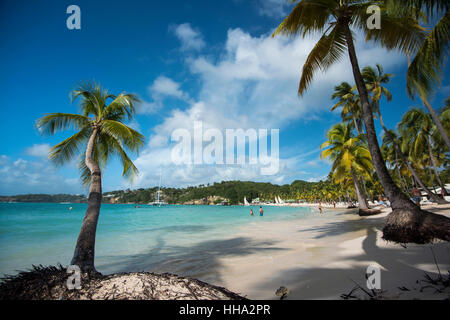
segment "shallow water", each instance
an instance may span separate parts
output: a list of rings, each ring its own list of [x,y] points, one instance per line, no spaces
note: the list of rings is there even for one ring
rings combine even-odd
[[[233,233],[247,224],[268,221],[276,221],[305,218],[314,213],[311,208],[274,207],[264,207],[264,217],[259,216],[259,207],[226,206],[169,206],[159,207],[143,206],[136,208],[132,205],[119,205],[103,204],[97,230],[96,247],[96,268],[104,274],[119,272],[141,271],[170,272],[186,276],[202,277],[208,275],[216,260],[210,258],[226,254],[242,254],[246,239],[241,237],[232,237]],[[47,265],[60,263],[67,266],[70,261],[87,204],[0,203],[0,274],[13,274],[20,270],[27,270],[33,265]],[[250,217],[250,207],[255,213],[255,217]]]

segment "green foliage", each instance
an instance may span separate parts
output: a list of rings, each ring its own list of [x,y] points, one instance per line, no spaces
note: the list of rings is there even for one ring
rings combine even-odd
[[[280,34],[289,35],[295,35],[299,34],[303,37],[316,34],[322,34],[322,36],[310,53],[304,65],[298,91],[299,95],[303,95],[312,81],[316,72],[320,70],[324,72],[341,58],[344,54],[348,45],[346,35],[349,28],[361,32],[366,35],[366,40],[373,40],[388,49],[396,49],[406,52],[415,52],[423,42],[424,32],[415,17],[392,10],[387,10],[386,1],[350,0],[301,0],[295,6],[291,12],[276,29],[272,36]],[[378,5],[381,10],[381,20],[383,25],[382,29],[368,29],[366,23],[368,17],[367,8],[372,5]]]
[[[91,136],[95,135],[94,146],[91,157],[103,170],[112,157],[116,157],[121,161],[123,168],[122,176],[131,179],[139,172],[126,152],[126,150],[135,155],[144,144],[145,137],[122,122],[131,120],[135,112],[134,104],[139,101],[135,95],[122,93],[117,96],[109,93],[96,83],[87,82],[82,84],[72,92],[72,101],[79,100],[80,114],[72,114],[56,113],[48,114],[38,120],[36,126],[41,133],[53,135],[58,131],[69,129],[77,130],[78,132],[51,148],[49,158],[57,165],[61,165],[79,157],[78,163],[81,179],[87,186],[91,179],[91,173],[86,164],[86,146]]]
[[[343,200],[346,195],[346,190],[339,185],[332,183],[331,180],[316,182],[309,182],[298,180],[289,185],[276,185],[269,183],[264,183],[240,181],[225,181],[206,186],[202,185],[194,187],[180,188],[162,188],[164,200],[171,204],[181,204],[196,200],[200,200],[215,196],[226,200],[233,205],[242,204],[245,196],[250,203],[254,199],[258,198],[262,201],[269,201],[273,202],[275,197],[278,196],[285,200],[302,201],[312,201],[323,200],[321,201]],[[119,198],[119,203],[147,203],[154,200],[157,187],[145,189],[104,192],[104,196],[112,195]],[[221,201],[215,201],[216,204]]]
[[[62,202],[79,203],[83,203],[87,202],[87,198],[85,196],[81,195],[58,194],[54,195],[42,194],[26,194],[24,195],[4,196],[0,196],[0,202],[18,202],[41,203],[58,203]]]

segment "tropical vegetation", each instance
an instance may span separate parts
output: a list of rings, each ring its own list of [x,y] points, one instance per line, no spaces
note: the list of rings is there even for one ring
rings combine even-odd
[[[298,95],[303,95],[311,84],[318,70],[325,72],[334,64],[343,58],[344,53],[348,53],[359,98],[361,116],[365,129],[365,135],[377,178],[382,186],[385,194],[389,200],[393,211],[388,217],[382,234],[385,239],[403,243],[407,242],[426,243],[436,238],[450,240],[450,218],[424,211],[414,204],[395,182],[392,177],[382,153],[375,128],[373,112],[374,108],[382,121],[379,104],[383,94],[390,100],[390,93],[382,88],[388,81],[390,75],[384,75],[382,68],[377,66],[377,71],[366,69],[361,70],[354,42],[355,32],[362,33],[368,41],[372,41],[385,48],[399,50],[408,56],[416,56],[409,67],[407,78],[407,88],[410,95],[418,93],[434,120],[443,141],[448,142],[447,132],[436,113],[427,104],[427,98],[432,91],[432,85],[438,82],[440,72],[448,45],[449,32],[448,23],[448,1],[422,1],[418,0],[404,1],[386,0],[382,1],[354,0],[300,0],[274,32],[273,37],[281,34],[294,36],[299,35],[303,37],[316,34],[322,34],[303,65],[298,91]],[[369,17],[368,10],[372,6],[380,7],[381,28],[368,28],[366,22]],[[437,13],[445,15],[438,23],[429,33],[421,24],[423,20],[435,18]],[[423,67],[423,71],[418,70]]]

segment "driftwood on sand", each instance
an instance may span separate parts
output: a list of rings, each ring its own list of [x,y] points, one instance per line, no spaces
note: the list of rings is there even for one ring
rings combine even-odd
[[[104,276],[100,274],[93,276],[82,274],[81,279],[81,289],[68,290],[67,281],[70,275],[60,264],[58,267],[52,266],[48,267],[34,266],[32,270],[25,272],[21,272],[13,276],[7,276],[0,281],[0,300],[85,300],[89,299],[98,300],[244,300],[247,299],[224,288],[211,285],[195,279],[179,277],[171,274],[156,274],[144,272],[116,274]]]

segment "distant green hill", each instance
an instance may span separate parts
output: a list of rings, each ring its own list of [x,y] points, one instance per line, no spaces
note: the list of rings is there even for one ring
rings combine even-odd
[[[0,202],[24,202],[47,203],[57,203],[64,202],[79,203],[83,203],[87,202],[87,198],[82,195],[58,194],[54,195],[44,194],[27,194],[23,195],[5,196],[0,196]]]
[[[161,188],[163,200],[171,204],[217,204],[224,201],[232,205],[243,203],[245,197],[250,202],[258,198],[261,202],[270,201],[274,201],[275,197],[280,197],[286,201],[292,200],[297,201],[315,201],[320,200],[325,201],[338,200],[342,200],[347,197],[347,190],[345,190],[339,185],[334,184],[329,181],[309,182],[298,180],[290,184],[282,185],[277,185],[270,183],[242,181],[225,181],[218,183],[180,188]],[[142,188],[134,190],[120,190],[103,193],[103,203],[134,203],[145,204],[154,201],[157,188]],[[80,195],[59,194],[55,195],[40,194],[25,194],[27,195],[4,196],[0,196],[0,202],[40,202],[57,203],[62,202],[83,203],[87,202],[86,196]]]
[[[327,199],[332,197],[336,199],[344,193],[338,191],[339,186],[326,182],[309,182],[298,180],[289,185],[276,185],[268,183],[241,181],[224,181],[219,183],[183,188],[161,188],[164,200],[171,204],[204,203],[206,204],[219,203],[224,200],[231,204],[237,204],[242,203],[245,196],[250,203],[254,199],[258,198],[262,201],[273,201],[276,196],[280,196],[283,200],[298,200],[313,201],[319,199]],[[154,201],[157,188],[142,189],[133,190],[123,190],[107,192],[103,194],[105,202],[126,203],[146,203]]]

